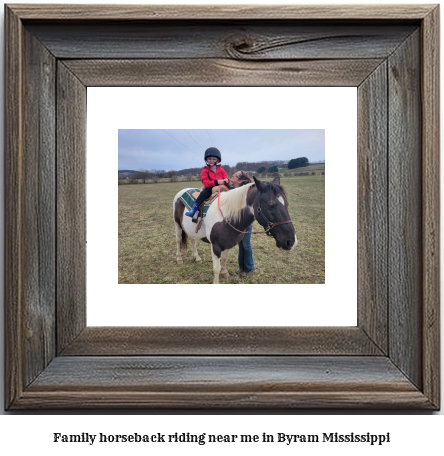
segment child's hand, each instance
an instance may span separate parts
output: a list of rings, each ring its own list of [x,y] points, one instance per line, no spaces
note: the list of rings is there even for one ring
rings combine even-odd
[[[228,178],[225,178],[224,181],[224,183],[227,183],[227,185],[229,181]]]

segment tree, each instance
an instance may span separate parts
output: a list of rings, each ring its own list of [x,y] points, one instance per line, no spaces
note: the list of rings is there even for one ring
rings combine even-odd
[[[257,173],[265,173],[267,171],[266,167],[262,166],[258,169],[257,168]]]
[[[140,170],[140,171],[134,174],[133,178],[138,180],[142,180],[143,184],[145,184],[147,179],[149,178],[149,172],[146,170]]]
[[[278,167],[275,165],[273,166],[271,166],[268,170],[269,173],[278,173],[279,171]]]
[[[304,157],[300,157],[295,159],[290,160],[288,164],[288,168],[291,169],[308,166],[309,163],[308,158]]]

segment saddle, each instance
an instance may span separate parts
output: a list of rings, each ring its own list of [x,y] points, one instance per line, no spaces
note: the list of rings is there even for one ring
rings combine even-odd
[[[207,204],[209,206],[218,196],[218,192],[219,186],[212,187],[212,194],[207,200],[203,201],[196,212],[192,218],[192,222],[197,224],[195,232],[197,233],[201,227],[204,216],[204,208]],[[193,192],[192,197],[196,200],[203,188],[201,188],[199,192]],[[225,192],[230,190],[226,186],[222,185],[221,187],[221,192]]]
[[[212,196],[206,200],[205,199],[204,203],[209,204],[215,199],[215,194],[217,197],[219,186],[216,186],[212,188]],[[193,194],[192,192],[192,197],[195,199],[197,199],[201,192],[202,191],[203,191],[205,187],[201,187],[198,192],[197,189]],[[221,185],[221,192],[224,192],[229,191],[229,187],[228,189],[225,185]]]

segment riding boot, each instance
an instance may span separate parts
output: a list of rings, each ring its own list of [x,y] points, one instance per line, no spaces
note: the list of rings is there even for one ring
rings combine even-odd
[[[186,216],[193,217],[197,210],[199,206],[200,205],[196,202],[195,202],[192,207],[191,211],[185,213]]]

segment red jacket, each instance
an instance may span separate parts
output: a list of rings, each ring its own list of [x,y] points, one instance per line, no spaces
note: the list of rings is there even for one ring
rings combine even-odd
[[[222,180],[228,177],[225,171],[221,166],[222,165],[217,165],[217,169],[215,174],[208,165],[202,170],[201,175],[201,181],[206,188],[211,188],[219,185],[216,180]],[[230,182],[230,179],[228,179],[228,184],[225,184],[227,187]]]

